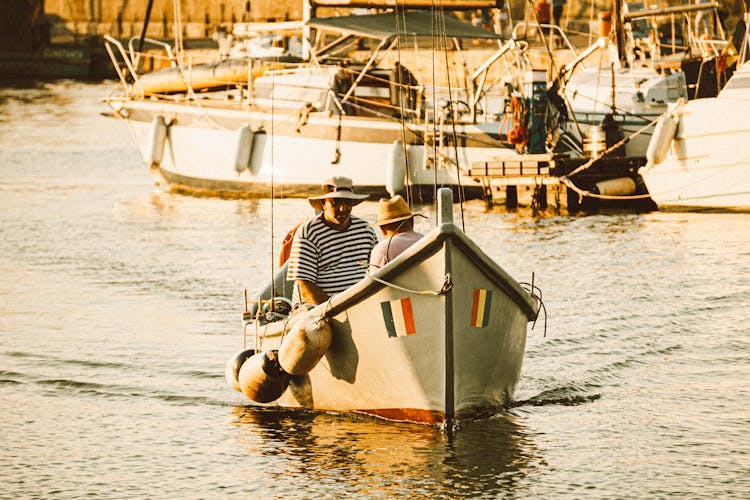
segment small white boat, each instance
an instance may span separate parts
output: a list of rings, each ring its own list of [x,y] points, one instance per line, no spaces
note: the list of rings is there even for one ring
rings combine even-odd
[[[750,65],[748,61],[748,42],[746,34],[739,54],[738,67],[717,97],[695,100],[677,105],[664,115],[659,123],[648,150],[648,164],[639,171],[652,197],[660,209],[687,210],[695,209],[750,210]]]
[[[523,361],[528,323],[536,318],[540,305],[536,295],[521,286],[482,251],[452,221],[452,191],[443,187],[439,192],[440,225],[392,261],[357,284],[308,311],[282,318],[269,306],[246,313],[245,338],[248,348],[228,360],[226,375],[229,384],[257,402],[325,411],[362,413],[391,420],[443,425],[496,413],[511,402]],[[276,291],[292,288],[283,286],[284,270],[277,275]],[[269,285],[260,298],[271,299],[272,293]],[[279,320],[267,322],[263,310],[270,310],[269,318]],[[276,298],[275,304],[287,303],[286,298]]]

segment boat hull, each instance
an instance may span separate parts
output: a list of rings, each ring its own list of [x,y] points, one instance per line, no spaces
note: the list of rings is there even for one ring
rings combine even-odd
[[[680,109],[677,131],[669,153],[664,161],[656,165],[647,167],[640,172],[654,201],[660,209],[688,210],[699,209],[750,210],[750,129],[747,118],[750,114],[750,101],[725,97],[690,101]]]
[[[394,420],[433,424],[477,418],[497,411],[510,403],[521,371],[528,323],[534,317],[536,304],[533,298],[483,253],[452,224],[444,224],[378,272],[314,310],[328,318],[333,332],[333,340],[324,358],[307,376],[295,378],[277,403],[283,406],[311,408],[324,411],[357,412]],[[270,329],[258,331],[259,350],[276,349],[282,338],[271,323]],[[448,277],[452,285],[447,292],[434,295],[419,292],[442,290]]]
[[[656,121],[662,113],[641,114],[639,118],[618,114],[613,116],[623,138],[630,138],[624,145],[624,156],[631,157],[644,157],[653,133]],[[607,115],[606,113],[579,112],[575,114],[575,122],[571,121],[567,125],[567,130],[575,136],[585,137],[590,127],[601,125]]]
[[[466,169],[473,163],[499,157],[517,157],[517,152],[499,139],[497,123],[460,125],[445,131],[445,137],[451,137],[454,129],[459,139],[457,149],[448,143],[436,156],[431,154],[431,146],[425,155],[424,137],[430,133],[431,125],[417,124],[402,125],[398,120],[369,117],[338,116],[325,112],[313,112],[303,117],[295,111],[281,110],[272,113],[234,104],[171,103],[157,100],[134,100],[111,103],[118,114],[126,119],[146,163],[150,165],[157,184],[177,191],[234,196],[270,197],[272,185],[276,196],[308,196],[319,192],[321,180],[336,175],[352,177],[359,192],[381,195],[388,193],[389,168],[393,168],[394,149],[405,147],[404,164],[400,166],[406,173],[401,191],[414,188],[430,193],[435,185],[460,186],[468,196],[479,197],[483,194],[481,184],[455,167],[456,162]],[[153,120],[159,116],[167,123],[163,155],[158,162],[152,162],[152,146],[149,140]],[[240,129],[247,125],[252,132],[252,145],[246,168],[238,171],[236,162]]]

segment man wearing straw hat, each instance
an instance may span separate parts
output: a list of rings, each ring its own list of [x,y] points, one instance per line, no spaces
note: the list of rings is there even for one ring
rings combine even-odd
[[[380,227],[382,233],[385,238],[373,248],[370,259],[370,273],[378,268],[383,266],[421,238],[424,236],[413,230],[415,216],[423,216],[419,214],[412,214],[407,203],[402,196],[397,195],[389,199],[381,199],[379,203],[378,220],[370,225]]]
[[[375,233],[365,220],[351,215],[352,207],[362,202],[368,196],[353,193],[352,180],[346,177],[336,176],[325,181],[323,185],[323,194],[307,198],[314,208],[323,212],[299,226],[294,235],[290,253],[287,279],[295,283],[292,300],[295,305],[302,303],[319,304],[326,301],[330,297],[345,290],[362,279],[366,273],[366,268],[361,263],[368,261],[372,249],[377,242]]]

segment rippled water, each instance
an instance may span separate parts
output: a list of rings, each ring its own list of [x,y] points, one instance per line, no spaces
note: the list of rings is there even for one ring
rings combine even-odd
[[[223,200],[157,193],[124,124],[100,115],[106,109],[98,100],[113,87],[64,82],[10,86],[0,91],[0,497],[210,498],[241,494],[277,498],[330,497],[663,497],[748,498],[750,494],[750,360],[748,354],[750,287],[750,214],[618,213],[570,217],[489,210],[479,201],[465,205],[465,231],[513,276],[527,282],[534,272],[548,312],[546,334],[541,320],[531,332],[515,407],[488,420],[463,425],[454,435],[421,426],[310,412],[255,408],[226,385],[224,362],[241,346],[240,321],[243,288],[256,291],[269,279],[280,238],[309,208],[305,200]],[[373,218],[377,204],[368,201],[354,209],[362,217]]]

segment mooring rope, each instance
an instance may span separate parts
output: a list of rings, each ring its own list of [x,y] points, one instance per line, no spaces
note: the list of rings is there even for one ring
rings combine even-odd
[[[578,167],[568,174],[561,177],[562,183],[579,195],[579,202],[584,196],[592,198],[607,200],[633,200],[646,199],[650,198],[650,194],[632,195],[622,195],[620,196],[595,194],[577,187],[570,178],[571,177],[589,168],[600,159],[604,158],[607,154],[624,145],[633,138],[643,133],[648,129],[653,126],[666,114],[679,114],[683,105],[679,104],[675,109],[666,111],[664,114],[660,115],[642,127],[603,151],[601,155],[595,158],[592,158],[582,165]]]
[[[414,290],[391,283],[371,275],[369,276],[372,280],[387,286],[403,291],[414,294],[437,296],[446,294],[454,286],[450,273],[447,273],[445,277],[443,284],[440,289],[434,290]]]
[[[564,185],[579,195],[579,203],[583,197],[587,197],[605,200],[633,200],[646,199],[650,198],[650,194],[632,195],[606,195],[596,194],[586,190],[579,188],[565,176],[560,178]]]

